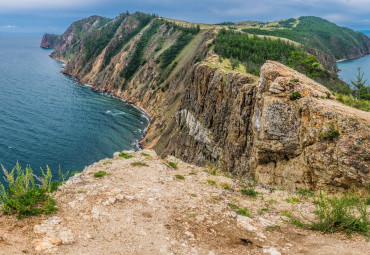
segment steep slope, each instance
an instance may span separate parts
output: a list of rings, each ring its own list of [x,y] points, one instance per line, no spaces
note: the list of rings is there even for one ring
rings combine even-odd
[[[273,185],[280,185],[291,189],[304,188],[337,190],[354,186],[362,188],[370,181],[369,166],[369,115],[337,103],[329,90],[303,75],[276,62],[267,62],[262,69],[260,78],[249,74],[235,72],[222,66],[212,50],[212,42],[218,31],[218,27],[207,26],[185,27],[155,16],[139,13],[131,15],[123,14],[112,20],[104,19],[96,16],[77,22],[83,30],[75,30],[75,23],[65,32],[51,56],[66,61],[65,73],[77,77],[81,82],[91,84],[93,89],[105,91],[125,99],[143,108],[152,119],[147,135],[142,143],[145,148],[154,148],[162,157],[171,154],[189,162],[201,165],[211,163],[234,174],[247,175]],[[295,100],[289,99],[293,92],[299,92],[302,98]],[[329,135],[333,133],[338,135],[332,139]]]

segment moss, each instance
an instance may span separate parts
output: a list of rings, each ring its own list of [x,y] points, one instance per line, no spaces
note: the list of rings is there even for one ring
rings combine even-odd
[[[184,180],[186,178],[184,176],[180,175],[175,175],[175,179],[176,178],[180,180]]]
[[[293,92],[290,96],[290,100],[293,101],[301,98],[301,94],[298,92]]]
[[[133,155],[128,154],[124,152],[121,152],[119,155],[119,157],[124,157],[122,158],[128,159],[134,157]]]
[[[149,165],[146,163],[142,161],[136,161],[130,164],[134,167],[139,166],[144,166],[148,167]]]
[[[96,178],[101,178],[105,176],[106,174],[107,176],[107,172],[103,171],[99,171],[95,173],[94,176]]]

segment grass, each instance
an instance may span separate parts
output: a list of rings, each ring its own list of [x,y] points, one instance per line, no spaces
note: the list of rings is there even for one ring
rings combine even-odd
[[[363,235],[369,237],[369,216],[367,210],[368,205],[365,197],[363,197],[356,193],[346,193],[342,195],[330,197],[321,193],[318,197],[314,199],[316,220],[310,223],[312,229],[326,233],[333,233],[339,231],[343,231],[348,234],[355,232]]]
[[[301,221],[297,219],[293,219],[289,222],[292,224],[300,228],[306,228],[306,225],[301,222]]]
[[[220,186],[226,190],[230,190],[230,185],[227,183],[221,183]]]
[[[205,170],[208,174],[216,176],[218,171],[218,169],[216,165],[209,164]]]
[[[290,218],[293,218],[293,216],[289,211],[285,210],[283,211],[282,212],[281,210],[280,215],[283,216]]]
[[[175,175],[175,179],[176,178],[180,180],[184,180],[186,178],[184,176],[180,175]]]
[[[122,158],[128,159],[132,158],[135,156],[125,153],[126,152],[121,152],[119,155],[119,157],[124,157]]]
[[[301,188],[297,191],[297,195],[298,194],[302,196],[306,199],[309,197],[314,197],[314,193],[313,191],[308,189],[303,189]]]
[[[265,213],[265,212],[269,211],[269,208],[260,208],[262,209],[258,209],[257,213],[260,215]]]
[[[178,163],[171,161],[169,162],[167,162],[170,167],[176,170],[178,169]]]
[[[251,197],[256,197],[259,193],[256,191],[255,190],[252,186],[251,188],[245,189],[241,189],[240,191],[243,195]]]
[[[141,153],[141,155],[147,157],[151,157],[150,154],[145,153]]]
[[[71,173],[71,176],[73,176],[82,172],[83,171],[75,171]]]
[[[207,183],[212,185],[216,185],[216,181],[215,181],[211,179],[207,179]]]
[[[302,201],[303,200],[299,197],[289,197],[285,199],[286,202],[294,204],[297,203],[301,203]]]
[[[268,200],[268,202],[270,205],[277,204],[278,204],[278,201],[273,199],[269,199],[271,200]]]
[[[6,214],[16,214],[18,218],[22,218],[32,216],[36,216],[42,214],[50,214],[57,211],[55,200],[49,195],[58,188],[59,183],[55,181],[51,181],[52,175],[48,165],[45,172],[41,168],[42,178],[34,176],[33,172],[30,166],[28,164],[23,170],[17,161],[16,166],[9,173],[3,166],[3,171],[5,175],[5,179],[8,184],[7,188],[2,184],[0,182],[0,202],[2,211]],[[34,177],[42,183],[38,185],[35,182]]]
[[[136,161],[130,164],[134,167],[139,166],[144,166],[148,167],[149,165],[146,163],[142,161]]]
[[[189,195],[192,197],[197,197],[197,194],[193,194],[195,193]]]
[[[267,231],[273,232],[274,231],[279,230],[282,228],[278,225],[270,225],[272,226],[268,226],[264,229]]]
[[[249,217],[251,218],[251,215],[247,208],[241,208],[236,211],[234,212],[237,213],[239,215]]]
[[[101,178],[105,176],[106,174],[107,176],[107,172],[103,171],[99,171],[95,173],[94,176],[96,178]]]
[[[340,94],[336,94],[337,98],[338,101],[348,106],[359,109],[365,111],[370,112],[370,100],[359,100],[347,95]]]
[[[228,203],[228,206],[233,209],[238,209],[240,208],[236,205],[232,203]]]
[[[321,132],[320,131],[319,136],[321,140],[330,141],[334,141],[338,140],[338,139],[340,135],[338,131],[333,129],[331,126],[330,128],[327,132],[323,133]]]

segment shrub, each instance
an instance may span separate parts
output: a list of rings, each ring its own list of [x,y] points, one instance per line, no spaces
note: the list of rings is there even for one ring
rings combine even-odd
[[[320,139],[323,140],[330,141],[334,141],[338,139],[340,134],[339,135],[339,131],[335,130],[331,127],[330,130],[325,133],[320,132],[319,135]]]
[[[352,194],[348,193],[341,196],[328,197],[320,193],[317,199],[313,200],[316,206],[316,221],[311,222],[311,228],[326,233],[326,232],[331,233],[339,231],[343,231],[349,234],[356,232],[369,237],[369,227],[370,225],[367,210],[366,199],[354,193]]]
[[[60,185],[57,181],[51,182],[52,175],[48,165],[45,173],[41,168],[43,177],[41,178],[35,177],[42,183],[36,186],[35,182],[33,172],[30,166],[26,166],[26,170],[21,168],[18,161],[16,165],[9,173],[3,166],[3,171],[5,175],[8,185],[7,189],[3,184],[0,183],[0,202],[2,209],[5,214],[16,214],[20,218],[44,214],[49,214],[54,212],[57,210],[55,201],[49,194]]]
[[[230,185],[227,183],[222,183],[220,184],[222,188],[223,187],[225,190],[230,190]]]
[[[119,157],[124,157],[122,158],[128,159],[134,157],[133,155],[128,154],[124,152],[121,152],[119,155]]]
[[[186,178],[184,176],[180,175],[175,175],[176,178],[180,180],[184,180]]]
[[[101,178],[106,175],[107,175],[107,172],[103,171],[99,171],[95,173],[94,176],[96,178]]]
[[[293,82],[299,82],[299,80],[300,79],[296,78],[291,81]]]
[[[300,188],[297,192],[297,194],[299,194],[304,197],[306,198],[308,197],[312,197],[314,196],[314,192],[313,191],[308,189],[304,189]]]
[[[216,185],[216,181],[209,179],[208,178],[207,183],[212,185]]]
[[[130,164],[135,167],[136,166],[144,166],[148,167],[149,165],[146,163],[142,161],[136,161]]]
[[[301,94],[298,92],[293,92],[290,96],[290,100],[293,101],[298,99],[301,98]]]

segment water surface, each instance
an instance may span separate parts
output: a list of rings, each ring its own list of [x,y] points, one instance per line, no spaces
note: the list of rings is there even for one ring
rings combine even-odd
[[[76,80],[61,73],[63,63],[48,57],[52,50],[43,49],[39,47],[43,35],[37,34],[0,34],[0,162],[8,169],[12,168],[18,159],[22,166],[29,163],[35,171],[39,173],[39,168],[49,165],[55,174],[61,166],[62,171],[81,171],[85,166],[106,157],[111,157],[115,151],[138,149],[138,140],[142,137],[149,120],[141,111],[117,98],[109,97],[101,93],[93,92],[87,86],[76,84]]]

